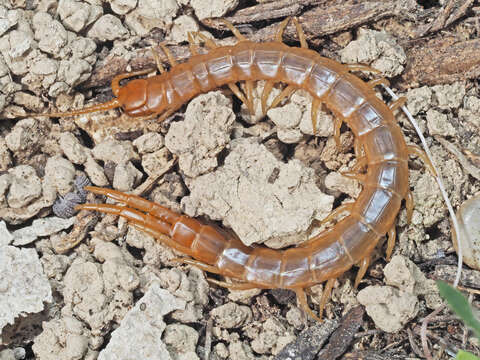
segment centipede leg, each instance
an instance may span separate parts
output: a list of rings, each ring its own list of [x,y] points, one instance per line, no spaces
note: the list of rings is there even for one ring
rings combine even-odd
[[[289,85],[274,99],[270,107],[271,108],[273,108],[277,106],[283,99],[287,97],[288,98],[296,89],[297,88],[292,85]]]
[[[305,34],[297,18],[298,17],[293,17],[293,21],[295,25],[298,35],[300,43],[302,48],[307,48],[308,50],[308,44],[306,40]]]
[[[413,213],[414,204],[413,195],[411,191],[409,189],[405,197],[405,201],[407,216],[407,223],[410,223],[412,219]]]
[[[344,212],[349,212],[351,211],[353,207],[353,203],[348,203],[340,205],[336,208],[326,217],[320,221],[320,226],[328,222],[329,222],[338,217],[338,215]],[[299,246],[301,246],[305,245],[305,243],[304,243]]]
[[[252,115],[253,113],[251,109],[250,104],[246,97],[245,96],[241,91],[238,86],[234,83],[229,83],[228,86],[230,89],[235,95],[235,96],[241,100],[243,104],[245,104],[251,113]]]
[[[152,69],[142,69],[144,70],[140,70],[132,72],[120,74],[115,76],[112,80],[111,85],[112,91],[115,96],[119,96],[118,95],[120,88],[120,81],[124,79],[136,76],[145,75],[155,70]]]
[[[368,256],[361,260],[358,272],[357,272],[354,285],[354,288],[358,288],[358,286],[360,282],[363,278],[370,264],[371,258],[372,257]]]
[[[253,94],[254,82],[251,80],[247,80],[245,83],[246,93],[247,103],[248,101],[247,107],[248,107],[251,114],[254,115],[255,113],[254,105],[253,100]]]
[[[274,81],[270,80],[268,80],[265,84],[263,90],[261,98],[261,100],[262,114],[265,115],[269,108],[267,108],[267,101],[270,94],[272,90],[275,83]]]
[[[194,254],[193,253],[190,248],[182,246],[178,243],[173,240],[168,236],[143,225],[135,224],[129,224],[137,229],[150,235],[156,239],[161,244],[190,256]]]
[[[164,44],[160,43],[159,45],[162,49],[167,57],[171,65],[172,66],[173,66],[177,65],[177,61],[175,59],[173,55],[170,51]]]
[[[371,88],[373,88],[379,85],[383,85],[388,86],[390,85],[390,83],[387,79],[382,77],[383,78],[379,78],[375,79],[369,81],[368,84]]]
[[[392,103],[389,106],[392,112],[396,111],[399,108],[405,105],[406,101],[407,101],[406,97],[402,97],[404,96],[400,97]]]
[[[283,33],[287,25],[291,18],[292,17],[287,17],[287,18],[283,20],[280,24],[277,32],[275,36],[275,41],[278,42],[283,42]]]
[[[361,156],[357,158],[357,162],[356,163],[352,168],[352,172],[357,172],[366,166],[367,166],[368,162],[366,156]]]
[[[206,47],[210,49],[214,49],[218,47],[218,45],[211,39],[207,37],[207,36],[200,32],[195,33],[204,41]]]
[[[387,239],[386,260],[389,261],[391,257],[395,245],[396,239],[396,228],[394,224],[391,229],[388,231],[387,235]]]
[[[324,309],[326,304],[330,298],[332,290],[336,280],[336,278],[332,278],[327,281],[324,288],[320,302],[319,309],[319,314],[323,314]]]
[[[303,288],[298,288],[293,290],[296,292],[297,298],[297,299],[301,308],[309,315],[314,319],[320,322],[322,322],[321,315],[322,317],[322,312],[320,312],[320,316],[317,316],[309,306],[307,300],[306,294]]]
[[[361,64],[346,64],[345,66],[347,67],[349,71],[360,71],[365,72],[380,73],[380,71],[374,68],[367,65]]]
[[[221,274],[221,271],[216,267],[202,262],[194,259],[186,258],[174,258],[173,261],[177,262],[194,266],[206,272],[208,272],[216,274]]]
[[[318,111],[321,104],[321,100],[320,99],[315,97],[312,102],[311,111],[311,116],[312,128],[314,135],[316,132],[317,127]]]
[[[433,176],[436,177],[438,176],[436,171],[433,165],[428,157],[424,151],[419,147],[415,145],[408,145],[407,148],[409,155],[415,155],[419,157],[424,163],[427,167]]]
[[[165,69],[161,63],[160,59],[156,51],[153,48],[151,49],[152,55],[156,63],[157,68],[162,75],[165,71]]]
[[[247,41],[247,38],[241,34],[239,30],[230,22],[224,19],[220,19],[234,35],[239,41]]]
[[[246,290],[263,288],[259,286],[251,283],[230,283],[210,278],[207,278],[207,281],[221,287],[227,288],[231,290]]]
[[[367,176],[365,175],[367,174],[362,174],[357,172],[351,171],[341,171],[340,174],[345,177],[347,178],[356,180],[363,184],[365,181]]]
[[[170,116],[175,113],[175,109],[166,109],[158,119],[157,121],[160,122],[164,121],[166,119]]]
[[[340,149],[341,145],[340,136],[340,131],[343,121],[340,117],[339,118],[338,116],[334,118],[334,134],[333,134],[337,149]]]
[[[189,47],[191,55],[198,55],[198,46],[195,42],[193,36],[193,32],[189,31],[187,36],[188,36]]]

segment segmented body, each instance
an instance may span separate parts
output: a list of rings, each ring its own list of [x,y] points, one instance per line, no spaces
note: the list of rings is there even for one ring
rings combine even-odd
[[[351,74],[348,67],[305,48],[290,47],[280,42],[254,43],[241,40],[237,45],[213,48],[208,54],[194,56],[185,63],[173,66],[170,71],[150,78],[132,80],[125,86],[113,90],[117,95],[116,106],[121,105],[128,115],[137,116],[171,113],[197,95],[227,84],[243,81],[266,80],[270,82],[282,82],[307,91],[313,96],[315,105],[323,103],[350,127],[356,138],[358,148],[363,148],[367,172],[361,176],[363,189],[355,203],[348,207],[349,214],[328,231],[321,233],[300,246],[284,250],[275,250],[260,246],[248,248],[237,238],[211,226],[204,225],[197,220],[178,214],[141,198],[106,189],[90,188],[93,192],[106,195],[126,204],[127,208],[115,205],[85,204],[79,208],[113,213],[126,217],[137,226],[195,259],[190,262],[206,270],[237,279],[256,287],[293,289],[304,296],[303,289],[317,283],[336,278],[354,265],[364,263],[365,268],[376,243],[389,231],[394,238],[395,221],[403,199],[409,196],[408,173],[408,160],[409,150],[391,109],[377,97],[370,84]],[[162,234],[169,236],[171,240],[162,239]]]

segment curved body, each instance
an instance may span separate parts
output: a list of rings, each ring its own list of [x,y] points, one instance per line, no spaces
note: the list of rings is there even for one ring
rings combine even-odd
[[[195,96],[223,85],[243,80],[271,80],[285,83],[308,91],[316,101],[323,103],[335,114],[348,124],[365,154],[367,171],[363,179],[363,190],[350,210],[350,214],[339,222],[329,231],[320,234],[299,247],[285,250],[275,250],[262,247],[247,247],[237,238],[185,216],[164,214],[168,210],[134,196],[124,195],[114,191],[91,188],[94,192],[104,194],[149,213],[149,216],[134,210],[111,206],[84,205],[80,208],[116,213],[129,219],[145,230],[153,234],[168,234],[174,242],[170,244],[215,272],[266,288],[304,288],[323,281],[336,278],[354,265],[368,259],[377,242],[393,227],[402,202],[409,192],[408,177],[408,149],[400,129],[390,108],[376,97],[371,84],[366,83],[350,73],[348,67],[332,60],[319,56],[316,52],[303,48],[290,47],[278,42],[259,43],[243,41],[234,46],[219,47],[204,55],[196,55],[185,63],[175,66],[167,73],[145,79],[133,80],[119,91],[118,100],[130,116],[143,116],[174,111]]]

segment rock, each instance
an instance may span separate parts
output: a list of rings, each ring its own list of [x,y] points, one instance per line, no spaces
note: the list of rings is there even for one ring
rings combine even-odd
[[[110,14],[106,14],[99,18],[88,32],[88,36],[103,42],[107,41],[111,41],[119,39],[123,39],[127,37],[129,33],[127,29],[121,23],[120,19]]]
[[[153,153],[161,149],[164,145],[164,138],[161,134],[157,133],[150,132],[143,135],[139,137],[133,141],[133,145],[136,147],[139,154]]]
[[[9,170],[11,184],[7,198],[8,204],[11,208],[22,208],[41,196],[42,192],[42,184],[36,173],[34,168],[28,165],[19,165]]]
[[[110,139],[105,141],[104,141],[94,147],[92,153],[95,159],[105,161],[103,162],[112,161],[117,164],[124,164],[132,160],[139,160],[139,156],[135,151],[131,142],[127,141],[121,141]]]
[[[191,327],[181,324],[172,324],[166,326],[163,337],[163,340],[173,360],[197,360],[199,359],[195,352],[199,336],[196,330]]]
[[[50,360],[63,359],[67,360],[86,359],[91,358],[94,352],[88,347],[91,336],[90,332],[82,322],[72,317],[63,317],[59,319],[53,319],[42,324],[43,332],[35,338],[32,348],[37,358],[43,360]]]
[[[429,109],[431,105],[433,92],[429,87],[425,86],[424,87],[412,89],[409,90],[406,95],[407,101],[406,105],[408,109],[412,114],[414,116],[421,112],[425,112]]]
[[[103,10],[101,6],[73,0],[59,0],[57,11],[66,28],[77,33],[84,29],[98,19],[103,14]]]
[[[124,164],[118,164],[115,168],[114,176],[113,181],[113,188],[122,191],[129,191],[133,189],[138,184],[141,179],[143,175],[131,162]]]
[[[13,232],[12,234],[14,238],[13,245],[19,246],[28,244],[36,240],[38,237],[47,236],[60,232],[62,230],[67,229],[73,225],[75,221],[74,217],[67,219],[63,219],[56,217],[47,217],[49,218],[37,219],[34,220],[31,226],[24,227]]]
[[[185,308],[185,301],[174,296],[154,283],[145,294],[126,315],[121,322],[120,327],[115,330],[112,334],[111,339],[105,349],[100,352],[98,360],[110,360],[130,358],[144,358],[168,360],[172,359],[169,354],[166,345],[160,341],[164,332],[166,325],[163,320],[164,316],[172,311]]]
[[[171,25],[175,16],[178,12],[179,6],[176,0],[138,0],[138,5],[136,9],[125,16],[125,23],[129,28],[133,32],[140,36],[146,36],[154,27],[165,28],[169,28]]]
[[[231,328],[238,328],[246,324],[252,320],[252,312],[249,307],[245,306],[237,305],[236,303],[230,302],[223,305],[213,309],[210,313],[216,324],[222,328],[230,329]]]
[[[259,144],[255,138],[238,139],[231,142],[230,152],[225,159],[223,166],[216,171],[199,177],[186,183],[191,192],[189,196],[182,199],[182,205],[186,214],[193,217],[206,215],[215,220],[222,220],[225,226],[231,227],[246,245],[273,240],[266,244],[275,248],[298,243],[308,238],[308,230],[312,221],[323,219],[332,209],[333,197],[324,194],[317,188],[313,170],[305,167],[298,159],[291,160],[287,164],[275,158],[264,146]]]
[[[397,332],[402,329],[405,324],[414,318],[417,314],[419,309],[417,297],[410,293],[387,286],[369,286],[358,293],[357,298],[360,303],[365,306],[368,314],[373,320],[378,328],[386,332],[392,333]]]
[[[466,92],[465,87],[462,83],[458,82],[452,84],[440,85],[433,86],[432,89],[434,92],[434,98],[437,102],[440,109],[455,109],[459,107],[462,103]]]
[[[452,229],[453,235],[453,242],[457,253],[459,241],[462,247],[463,259],[464,262],[474,269],[480,270],[480,222],[478,221],[480,214],[480,194],[478,194],[464,202],[458,209],[456,214],[459,226],[460,233],[456,234]]]
[[[58,57],[62,48],[66,45],[68,41],[67,32],[63,26],[59,21],[53,19],[50,14],[43,12],[36,12],[32,19],[33,27],[35,31],[35,40],[37,40],[40,50],[56,57]]]
[[[433,135],[450,136],[456,136],[456,130],[449,121],[447,115],[432,109],[428,110],[426,115],[427,123],[428,128],[430,135],[435,136]]]
[[[238,6],[239,2],[238,0],[190,0],[190,4],[194,10],[197,17],[201,20],[208,18],[217,17],[223,17],[225,14],[234,9]]]
[[[74,185],[75,173],[75,169],[72,163],[68,160],[60,156],[56,156],[48,158],[45,168],[45,176],[50,183],[54,185],[58,193],[63,196],[72,190]]]
[[[170,40],[175,43],[180,43],[188,41],[188,33],[191,32],[195,33],[195,32],[199,31],[199,27],[197,23],[193,17],[188,15],[180,15],[174,22],[169,37]]]
[[[119,15],[124,15],[131,11],[132,10],[137,6],[137,0],[114,0],[112,1],[111,1],[110,5],[113,11],[114,12]]]
[[[0,248],[2,248],[4,246],[8,245],[12,242],[14,238],[13,236],[8,229],[7,230],[6,224],[4,221],[0,221]]]
[[[232,100],[223,95],[221,91],[217,91],[200,95],[190,102],[187,107],[184,121],[172,123],[168,132],[165,138],[165,145],[171,152],[179,156],[179,167],[188,177],[195,177],[205,173],[215,168],[218,164],[216,156],[223,150],[230,140],[230,132],[232,131],[235,118],[232,108]]]
[[[359,28],[357,39],[349,43],[344,49],[339,52],[343,63],[355,64],[360,63],[368,63],[374,68],[379,70],[388,77],[392,77],[402,73],[406,62],[406,55],[402,47],[398,45],[395,39],[390,34],[369,29]]]
[[[8,324],[14,324],[15,320],[18,316],[25,316],[30,313],[36,313],[44,310],[44,302],[53,302],[52,294],[49,282],[44,273],[37,252],[33,249],[21,249],[11,246],[2,246],[0,249],[0,271],[2,275],[0,282],[0,334],[3,327]]]
[[[80,144],[79,140],[71,133],[64,132],[60,134],[59,145],[65,155],[72,163],[80,165],[85,163],[89,155],[89,149]]]

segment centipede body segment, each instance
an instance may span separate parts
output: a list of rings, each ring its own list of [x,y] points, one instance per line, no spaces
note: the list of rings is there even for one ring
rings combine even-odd
[[[360,267],[356,280],[357,285],[368,268],[373,250],[383,236],[388,235],[387,257],[391,255],[395,240],[395,221],[403,200],[406,199],[407,213],[411,218],[412,204],[408,180],[408,158],[410,153],[422,156],[415,148],[407,146],[393,112],[402,102],[398,101],[389,107],[376,96],[373,87],[387,81],[382,78],[366,83],[349,71],[373,70],[362,65],[347,66],[323,57],[308,48],[302,30],[295,19],[302,48],[290,47],[281,42],[282,33],[287,23],[288,18],[282,23],[274,42],[254,43],[247,40],[229,24],[228,25],[240,41],[234,46],[217,47],[212,40],[207,40],[208,53],[199,55],[196,46],[192,45],[192,57],[185,63],[175,64],[167,49],[167,54],[174,66],[169,71],[153,77],[132,80],[124,86],[119,85],[120,80],[143,72],[119,75],[112,81],[112,89],[117,98],[108,103],[77,111],[48,116],[74,115],[91,111],[120,107],[130,116],[160,116],[160,120],[166,118],[195,96],[226,85],[251,109],[253,81],[266,80],[261,100],[263,112],[267,110],[266,100],[275,83],[280,82],[287,84],[284,90],[273,102],[272,107],[297,89],[304,89],[313,96],[312,121],[314,128],[319,107],[322,103],[336,116],[335,137],[339,138],[341,124],[346,123],[355,135],[359,168],[366,167],[366,172],[360,173],[356,170],[345,175],[358,179],[364,188],[355,202],[338,208],[328,220],[341,210],[349,213],[330,230],[321,233],[300,246],[283,250],[274,250],[261,246],[247,247],[237,237],[138,197],[113,190],[90,187],[90,191],[110,197],[127,206],[100,204],[79,205],[78,209],[93,210],[115,214],[126,218],[135,226],[151,234],[167,245],[194,259],[181,259],[206,271],[237,279],[237,283],[231,284],[212,279],[217,284],[238,289],[254,287],[265,288],[284,288],[296,291],[300,303],[311,316],[318,318],[308,306],[304,289],[327,280],[320,306],[320,317],[336,278],[356,264]],[[245,94],[235,84],[245,80]]]

